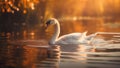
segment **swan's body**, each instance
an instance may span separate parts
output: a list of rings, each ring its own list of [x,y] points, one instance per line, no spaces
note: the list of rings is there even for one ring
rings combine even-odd
[[[83,33],[72,33],[64,35],[58,38],[55,43],[58,44],[74,44],[87,43],[85,42],[86,32]]]
[[[70,34],[67,34],[60,37],[59,37],[59,34],[60,34],[60,25],[59,23],[58,20],[57,20],[53,18],[50,19],[46,23],[48,27],[48,25],[51,25],[52,24],[54,25],[55,28],[55,33],[53,35],[50,41],[49,42],[50,45],[55,45],[55,44],[59,44],[60,45],[60,44],[80,44],[80,43],[88,43],[88,40],[91,39],[93,35],[90,36],[86,36],[86,34],[87,32],[83,32],[83,33],[70,33]],[[59,37],[59,38],[58,37]]]

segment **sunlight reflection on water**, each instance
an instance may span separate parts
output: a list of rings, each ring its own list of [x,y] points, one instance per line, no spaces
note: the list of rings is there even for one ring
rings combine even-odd
[[[120,38],[119,36],[120,36],[119,34],[111,34],[113,35],[107,34],[108,35],[103,34],[105,35],[97,35],[99,36],[94,39],[94,42],[98,41],[100,43],[96,43],[91,45],[87,44],[73,45],[63,45],[49,46],[46,41],[43,42],[47,44],[42,44],[42,42],[44,41],[40,42],[33,40],[28,40],[26,44],[11,44],[3,42],[0,43],[0,68],[10,68],[8,67],[15,68],[107,68],[105,67],[114,68],[119,68],[120,66],[120,42],[118,42]],[[30,45],[31,42],[32,45]],[[112,43],[111,41],[112,39]],[[29,41],[30,43],[28,43]],[[39,44],[41,43],[41,45]],[[109,41],[111,42],[108,42]],[[36,43],[38,44],[35,44]]]

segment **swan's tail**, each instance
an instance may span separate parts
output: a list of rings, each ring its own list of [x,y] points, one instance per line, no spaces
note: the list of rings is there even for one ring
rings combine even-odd
[[[87,36],[86,35],[86,40],[90,40],[94,38],[96,35],[97,34],[91,34]]]
[[[86,31],[82,33],[82,37],[85,38],[87,34],[88,31]]]
[[[94,39],[98,33],[99,32],[95,32],[97,33],[91,34],[87,36],[86,36],[85,40],[86,39],[87,42],[88,40],[88,43],[91,43]]]
[[[86,31],[82,33],[80,38],[81,42],[85,41],[87,36],[86,35],[88,31]]]

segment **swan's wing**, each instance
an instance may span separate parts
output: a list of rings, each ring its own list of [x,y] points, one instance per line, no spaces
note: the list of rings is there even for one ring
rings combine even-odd
[[[77,39],[75,40],[79,39],[79,38],[81,35],[81,33],[70,33],[72,34],[67,34],[60,37],[59,36],[59,40],[66,39],[66,40],[73,39]]]
[[[85,39],[86,35],[87,32],[82,32],[84,33],[73,33],[64,35],[59,38],[56,42],[60,44],[61,43],[62,43],[65,44],[63,43],[67,44],[78,43],[82,40]]]
[[[60,39],[57,40],[67,39],[65,40],[73,39],[77,40],[82,39],[86,37],[87,32],[82,32],[84,33],[72,33],[64,35],[58,38]]]

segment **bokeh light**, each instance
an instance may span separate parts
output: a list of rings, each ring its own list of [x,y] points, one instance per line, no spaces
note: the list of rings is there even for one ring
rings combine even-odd
[[[0,0],[0,12],[4,12],[2,13],[6,12],[10,13],[14,13],[14,11],[20,11],[20,10],[24,12],[22,13],[27,13],[25,12],[24,11],[23,9],[29,9],[34,10],[35,8],[35,4],[36,6],[39,2],[39,0]]]

